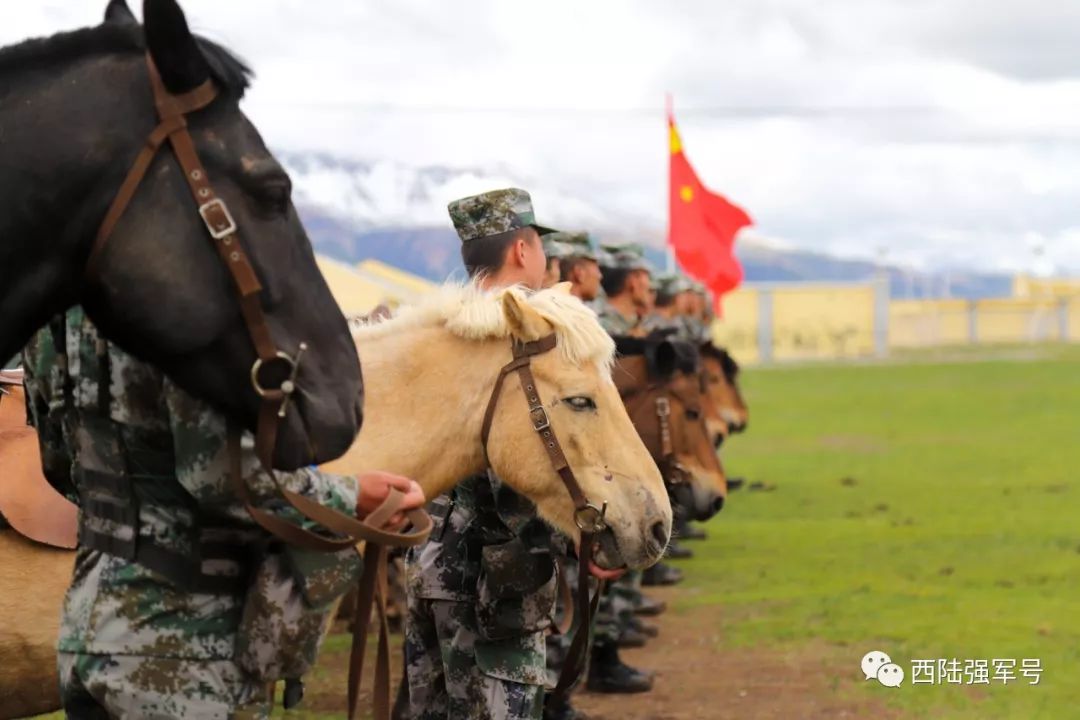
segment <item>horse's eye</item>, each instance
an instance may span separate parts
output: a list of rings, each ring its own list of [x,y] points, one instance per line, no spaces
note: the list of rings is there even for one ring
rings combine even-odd
[[[584,396],[575,396],[564,399],[564,400],[573,410],[578,411],[595,410],[597,407],[595,401],[591,398]]]
[[[700,412],[695,409],[690,409],[688,408],[685,413],[687,418],[692,421],[697,421],[700,417]]]

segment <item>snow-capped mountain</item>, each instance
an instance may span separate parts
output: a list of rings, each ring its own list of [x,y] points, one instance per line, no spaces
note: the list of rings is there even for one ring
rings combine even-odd
[[[433,228],[449,228],[446,205],[454,199],[502,187],[528,188],[542,222],[560,227],[605,229],[629,225],[635,227],[648,224],[644,219],[620,216],[608,209],[504,168],[481,169],[475,168],[418,167],[391,160],[382,160],[369,162],[345,159],[322,153],[279,153],[278,157],[289,171],[294,183],[294,196],[298,206],[330,215],[359,229],[428,227]]]
[[[294,185],[294,200],[317,251],[348,263],[375,258],[438,282],[462,273],[458,242],[445,210],[450,200],[501,187],[524,187],[532,194],[539,221],[567,230],[587,230],[608,242],[634,241],[643,243],[651,260],[660,267],[664,264],[663,229],[654,218],[633,215],[579,197],[506,168],[476,168],[418,167],[391,160],[360,161],[322,153],[278,152],[277,156],[289,171]],[[835,258],[818,252],[803,250],[744,231],[736,247],[748,281],[866,280],[879,270],[871,261]],[[1008,278],[975,273],[948,275],[953,294],[975,297],[1008,293]],[[894,289],[911,286],[913,276],[920,285],[929,288],[943,287],[938,273],[914,273],[890,267]]]

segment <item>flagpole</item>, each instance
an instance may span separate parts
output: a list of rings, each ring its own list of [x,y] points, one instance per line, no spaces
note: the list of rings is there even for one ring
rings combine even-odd
[[[676,272],[676,264],[673,246],[670,244],[670,238],[666,238],[666,272],[670,274]],[[670,133],[670,123],[673,116],[673,102],[671,92],[665,93],[665,133]],[[670,169],[669,171],[669,185],[670,183]],[[671,191],[669,186],[669,197]]]

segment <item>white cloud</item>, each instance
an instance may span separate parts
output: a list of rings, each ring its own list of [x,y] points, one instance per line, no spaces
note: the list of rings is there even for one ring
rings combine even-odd
[[[320,149],[362,159],[507,169],[508,173],[546,179],[566,197],[650,219],[661,233],[666,209],[666,153],[662,93],[673,91],[687,151],[706,183],[747,207],[758,223],[757,232],[799,247],[871,256],[887,246],[890,259],[919,264],[1015,269],[1036,263],[1025,237],[1043,237],[1046,255],[1037,262],[1080,272],[1080,222],[1073,210],[1080,195],[1080,137],[1080,63],[1073,47],[1080,30],[1080,10],[1056,0],[906,0],[822,0],[689,0],[661,3],[644,0],[547,0],[541,4],[495,0],[421,1],[186,0],[183,4],[195,28],[235,49],[253,64],[260,75],[245,107],[273,146],[285,149]],[[105,0],[52,0],[5,7],[0,43],[98,21]]]

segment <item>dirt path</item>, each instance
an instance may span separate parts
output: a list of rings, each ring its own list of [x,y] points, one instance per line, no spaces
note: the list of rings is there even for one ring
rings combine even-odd
[[[655,619],[662,633],[644,649],[623,651],[624,660],[633,666],[657,672],[654,689],[649,693],[628,696],[604,695],[582,692],[575,695],[575,706],[593,720],[836,720],[848,719],[899,720],[902,715],[879,700],[861,699],[852,690],[858,683],[857,667],[853,673],[850,660],[830,646],[807,646],[791,652],[761,648],[724,649],[716,616],[717,608],[701,607],[679,613],[669,612]],[[314,677],[310,678],[302,717],[319,717],[318,713],[340,712],[344,704],[343,681],[348,660],[345,648],[339,645],[324,653]],[[681,590],[677,589],[653,590],[649,593],[670,603]],[[400,636],[393,637],[393,667],[400,668]],[[370,707],[365,697],[361,707]],[[365,686],[371,681],[368,671]]]
[[[650,693],[626,696],[581,693],[575,697],[575,706],[588,714],[590,720],[776,720],[856,719],[893,720],[903,716],[881,702],[857,700],[849,691],[857,682],[857,671],[837,659],[835,651],[812,646],[789,653],[768,649],[722,649],[715,618],[716,608],[701,607],[682,613],[667,613],[656,619],[662,634],[643,649],[623,651],[623,659],[632,666],[657,672],[654,687]],[[671,601],[678,589],[650,591],[650,595]]]

